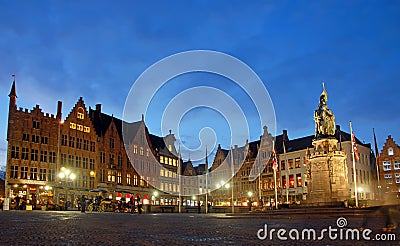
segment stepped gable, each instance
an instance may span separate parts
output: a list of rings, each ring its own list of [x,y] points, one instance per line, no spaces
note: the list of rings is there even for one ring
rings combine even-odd
[[[175,158],[178,158],[172,153],[171,153],[165,144],[164,140],[163,138],[152,134],[148,134],[150,142],[153,147],[153,149],[157,151],[160,154],[164,156]],[[147,132],[147,127],[146,130]]]

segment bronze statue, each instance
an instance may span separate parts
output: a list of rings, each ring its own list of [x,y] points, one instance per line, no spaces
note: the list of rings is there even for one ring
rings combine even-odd
[[[320,102],[318,106],[318,109],[314,111],[315,131],[315,138],[333,136],[335,133],[335,117],[331,110],[327,107],[328,96],[327,92],[323,84],[322,83],[323,87],[323,91],[320,96]]]

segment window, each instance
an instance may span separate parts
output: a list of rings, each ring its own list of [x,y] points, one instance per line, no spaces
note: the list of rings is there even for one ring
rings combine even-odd
[[[294,188],[295,181],[294,180],[294,175],[292,174],[290,175],[289,176],[289,188]]]
[[[39,136],[35,135],[32,135],[32,142],[35,143],[39,143]]]
[[[90,184],[89,182],[90,188],[91,189],[95,188],[94,187],[94,177],[90,177],[90,182],[89,180]]]
[[[82,131],[83,131],[83,125],[77,124],[77,130]]]
[[[38,121],[33,120],[33,129],[39,129],[40,127],[40,122]]]
[[[400,173],[396,173],[395,176],[395,180],[396,184],[399,184],[400,182]]]
[[[61,145],[63,146],[67,146],[67,135],[62,135],[61,141]]]
[[[399,170],[400,168],[400,161],[394,161],[394,170]]]
[[[114,154],[109,154],[109,164],[112,165],[114,164]]]
[[[76,123],[70,122],[70,129],[76,129]]]
[[[10,178],[12,178],[17,179],[18,177],[18,166],[17,166],[14,165],[10,167]]]
[[[121,172],[117,172],[117,182],[118,184],[122,184],[122,173]]]
[[[295,168],[300,168],[300,158],[296,158],[295,161]]]
[[[69,166],[73,166],[74,158],[74,156],[72,155],[68,155],[68,164]]]
[[[54,152],[50,152],[50,157],[49,162],[52,163],[56,163],[56,153]]]
[[[133,184],[134,186],[138,186],[138,176],[136,175],[134,175],[134,180]]]
[[[21,166],[21,179],[28,179],[28,168],[27,166],[23,166],[22,168]]]
[[[88,185],[88,176],[83,176],[83,181],[82,185],[83,187],[87,187]]]
[[[160,163],[162,163],[163,165],[164,161],[164,157],[162,156],[160,156]]]
[[[146,149],[146,156],[149,157],[149,149]]]
[[[288,162],[288,167],[289,169],[293,169],[293,159],[289,159]]]
[[[85,139],[83,142],[83,148],[84,150],[88,150],[89,142],[90,141]]]
[[[81,138],[77,138],[76,144],[76,148],[79,149],[83,148],[82,147],[82,139]]]
[[[281,163],[281,170],[285,170],[285,160],[282,160]]]
[[[173,166],[177,166],[177,160],[175,159],[173,159]]]
[[[394,152],[392,147],[389,147],[388,150],[388,155],[390,156],[394,155]]]
[[[37,180],[37,167],[31,167],[30,170],[30,180]]]
[[[384,177],[386,179],[391,179],[392,178],[392,174],[385,174]]]
[[[89,158],[85,157],[83,157],[83,163],[82,168],[87,169],[88,169],[88,164]]]
[[[90,160],[89,166],[90,164],[90,169],[93,170],[95,169],[94,164],[94,160],[95,159],[91,158],[90,158],[89,162]]]
[[[160,176],[163,177],[164,175],[164,169],[160,169]]]
[[[49,180],[50,182],[54,182],[55,180],[55,176],[56,174],[55,169],[49,169]]]
[[[82,108],[79,108],[77,114],[77,118],[80,119],[84,119],[84,115],[83,110]]]
[[[297,187],[302,187],[302,181],[301,174],[296,174]]]
[[[109,146],[112,150],[114,147],[114,138],[110,137],[109,140]]]
[[[74,147],[74,145],[75,137],[71,136],[69,138],[69,147]]]
[[[40,161],[43,162],[47,162],[47,151],[45,151],[41,150],[40,153]]]
[[[90,141],[90,150],[91,152],[95,152],[95,142],[94,141]]]
[[[90,133],[90,127],[84,126],[84,132],[89,133]]]
[[[12,146],[11,149],[11,158],[15,159],[19,159],[19,147],[17,146]]]
[[[29,141],[29,136],[31,135],[24,133],[23,134],[22,141]]]
[[[38,150],[36,149],[31,149],[31,161],[38,161]]]
[[[47,170],[44,168],[40,168],[39,173],[39,180],[44,181],[46,181],[46,176]]]
[[[63,153],[61,155],[61,165],[64,165],[64,167],[67,163],[67,155]]]
[[[140,147],[140,155],[142,155],[143,157],[144,151],[143,147]]]
[[[122,156],[120,155],[118,155],[118,166],[122,167]]]
[[[137,154],[138,152],[138,146],[136,145],[134,145],[134,154]]]
[[[110,170],[108,172],[107,178],[108,182],[115,182],[115,172]]]
[[[282,176],[282,188],[285,189],[286,189],[286,175],[284,176]]]
[[[384,161],[383,164],[383,169],[384,171],[388,171],[391,170],[391,165],[390,161]]]
[[[48,137],[46,137],[42,136],[41,139],[41,144],[48,144]]]
[[[131,175],[129,172],[126,177],[126,181],[127,185],[131,185]]]
[[[76,168],[81,168],[81,157],[80,156],[76,156],[76,161],[75,165],[76,163]]]
[[[105,153],[104,152],[100,152],[100,163],[105,163]]]

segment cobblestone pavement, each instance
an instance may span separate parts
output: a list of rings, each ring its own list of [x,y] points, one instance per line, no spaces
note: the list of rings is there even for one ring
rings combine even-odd
[[[372,212],[352,213],[326,211],[322,210],[315,214],[268,213],[230,214],[193,214],[189,213],[181,214],[144,214],[140,216],[120,213],[81,213],[77,211],[0,211],[0,245],[283,245],[399,245],[400,234],[398,229],[392,232],[397,240],[385,241],[372,241],[378,233],[386,237],[390,234],[381,232],[384,221],[381,215]],[[327,231],[321,240],[309,240],[305,233],[305,239],[301,240],[303,229],[314,229],[317,233],[316,237],[320,237],[322,229],[331,227],[335,229],[357,229],[362,225],[364,218],[368,218],[366,228],[371,229],[371,241],[363,240],[360,232],[360,240],[331,240]],[[285,229],[288,240],[279,240],[276,232],[280,229]],[[297,229],[300,233],[300,240],[293,240],[289,238],[289,230],[293,238]],[[257,236],[257,232],[261,229],[260,236],[264,236],[265,227],[267,227],[267,238],[261,241]],[[339,217],[346,219],[347,225],[339,224]],[[347,233],[343,232],[343,239]],[[270,237],[272,231],[273,241]],[[337,233],[338,239],[341,234]]]

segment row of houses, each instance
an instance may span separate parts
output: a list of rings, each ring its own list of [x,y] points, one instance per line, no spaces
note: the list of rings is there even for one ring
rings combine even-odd
[[[18,196],[26,198],[28,203],[35,204],[51,202],[64,205],[68,200],[72,206],[77,206],[77,198],[83,195],[90,197],[102,190],[108,198],[117,199],[133,194],[142,195],[145,203],[163,205],[177,205],[181,195],[183,205],[193,205],[205,202],[205,194],[209,195],[209,201],[216,205],[228,205],[247,206],[251,200],[253,205],[270,204],[276,201],[283,203],[300,203],[307,199],[307,166],[308,157],[314,150],[312,142],[315,135],[290,140],[286,129],[279,136],[272,136],[265,127],[259,140],[245,143],[241,146],[234,146],[230,149],[225,149],[219,146],[214,157],[210,157],[210,166],[207,162],[194,167],[190,160],[184,161],[180,159],[175,147],[176,139],[172,132],[162,137],[151,134],[146,126],[144,117],[138,122],[128,123],[103,112],[100,104],[88,109],[81,97],[64,119],[62,115],[62,102],[58,102],[56,115],[42,112],[38,104],[30,110],[17,107],[16,85],[14,80],[10,93],[7,139],[8,143],[5,191],[5,196],[12,198]],[[378,199],[378,171],[370,144],[365,144],[358,140],[360,159],[356,164],[356,170],[352,168],[350,134],[343,131],[337,126],[335,136],[338,141],[338,148],[346,153],[349,178],[356,172],[357,180],[349,179],[352,194],[358,194],[360,199]],[[271,156],[275,147],[278,169],[275,174]],[[354,191],[353,182],[357,182],[358,190]],[[387,177],[380,174],[381,180]]]

